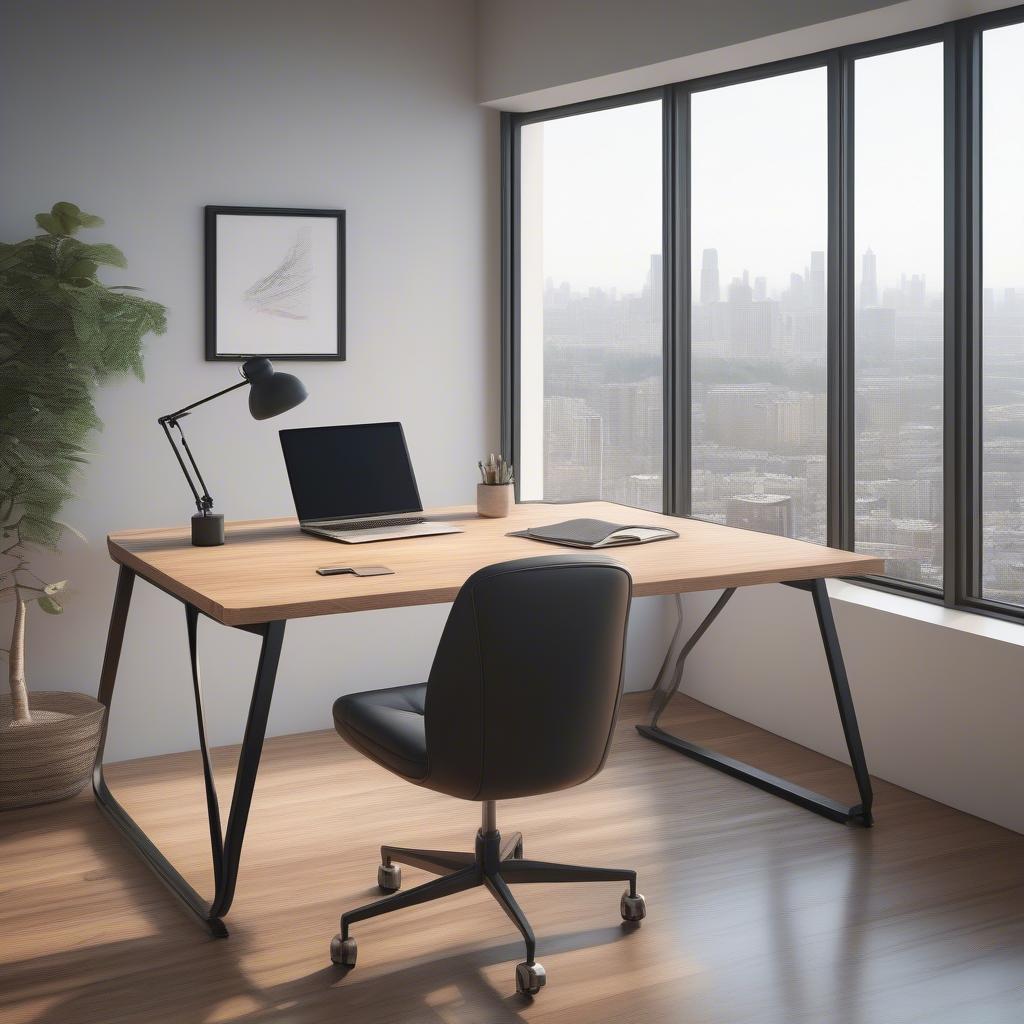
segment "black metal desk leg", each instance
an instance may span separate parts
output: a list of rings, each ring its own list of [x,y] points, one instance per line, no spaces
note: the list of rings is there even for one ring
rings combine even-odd
[[[673,656],[678,641],[683,629],[684,621],[682,594],[675,594],[674,598],[676,606],[677,622],[666,650],[665,656],[656,677],[652,690],[655,695],[663,691],[663,681],[667,675],[672,664]],[[677,661],[675,675],[679,674],[679,666]]]
[[[714,605],[683,646],[677,658],[673,672],[671,684],[663,689],[659,688],[665,669],[664,664],[656,680],[652,702],[651,728],[657,727],[660,717],[678,690],[681,683],[686,660],[689,654],[735,593],[735,588],[726,588],[722,593]],[[669,649],[669,655],[683,624],[683,611],[681,599],[677,603],[678,622]]]
[[[658,724],[660,716],[679,687],[686,657],[732,596],[733,590],[726,590],[683,647],[677,661],[671,686],[664,690],[655,687],[651,724],[636,726],[640,734],[707,765],[837,822],[859,824],[867,827],[872,825],[872,790],[854,707],[824,578],[810,581],[799,581],[783,584],[811,593],[846,741],[861,801],[852,807],[845,805],[731,757],[686,741],[661,729]]]
[[[110,792],[103,775],[103,752],[116,675],[135,573],[122,566],[114,602],[98,698],[109,709],[93,773],[93,789],[100,808],[128,840],[155,874],[217,938],[229,935],[222,919],[232,903],[247,820],[260,759],[284,633],[283,620],[245,629],[262,636],[262,646],[239,760],[225,840],[222,832],[218,801],[206,735],[197,651],[198,609],[186,604],[186,619],[201,752],[203,761],[214,875],[215,892],[212,903],[207,903],[169,861]]]
[[[95,792],[103,780],[102,759],[109,722],[109,713],[119,662],[135,578],[135,573],[123,564],[119,570],[104,656],[97,699],[107,710],[103,721],[97,755],[93,771],[93,787]]]
[[[198,609],[191,605],[186,605],[186,620],[190,657],[190,663],[196,711],[198,735],[203,768],[211,847],[215,892],[219,891],[223,883],[223,834],[218,797],[212,763],[207,741],[205,715],[202,696],[201,677],[198,656]]]
[[[840,644],[833,617],[825,579],[817,579],[811,582],[811,591],[846,742],[861,801],[860,805],[850,809],[851,816],[867,827],[872,824],[873,791],[870,776],[868,771],[858,724]]]
[[[285,625],[283,619],[266,624],[257,671],[238,763],[234,790],[228,821],[224,846],[223,877],[210,910],[211,917],[219,918],[227,913],[233,900],[245,831],[263,746],[283,640]]]

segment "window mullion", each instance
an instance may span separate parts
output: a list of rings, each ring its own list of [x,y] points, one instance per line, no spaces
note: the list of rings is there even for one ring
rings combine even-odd
[[[952,227],[947,233],[947,274],[950,278],[952,303],[947,303],[947,393],[951,398],[947,415],[947,464],[952,466],[952,486],[946,490],[949,537],[946,550],[953,552],[955,571],[946,586],[946,600],[954,605],[980,597],[981,561],[981,269],[980,62],[981,30],[974,25],[951,28],[947,43],[947,171],[947,208],[952,214]]]
[[[831,546],[853,549],[855,541],[853,525],[854,489],[854,403],[855,399],[854,358],[854,179],[853,60],[843,53],[836,53],[829,65],[829,189],[828,386],[828,541]]]
[[[672,511],[681,515],[690,515],[692,511],[692,489],[691,485],[692,457],[691,348],[692,303],[690,160],[690,92],[684,87],[676,87],[673,106],[675,156],[672,195],[674,279],[672,288],[674,317],[674,358],[671,373],[665,375],[674,391],[675,507]]]

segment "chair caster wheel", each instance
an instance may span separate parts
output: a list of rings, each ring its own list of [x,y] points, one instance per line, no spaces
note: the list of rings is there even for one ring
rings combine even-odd
[[[524,851],[523,842],[520,840],[515,846],[511,856],[512,859],[523,859]]]
[[[355,940],[351,938],[342,940],[340,933],[332,939],[330,948],[331,960],[335,965],[352,967],[356,964],[357,956],[357,945]]]
[[[386,893],[392,893],[400,890],[402,879],[401,866],[396,864],[381,864],[378,869],[377,883],[379,888]]]
[[[634,923],[638,923],[646,917],[646,904],[644,896],[638,892],[634,897],[628,890],[622,896],[620,904],[620,911],[623,921]]]
[[[516,965],[516,984],[517,994],[535,996],[546,983],[546,973],[544,967],[538,962],[531,963],[523,962]]]

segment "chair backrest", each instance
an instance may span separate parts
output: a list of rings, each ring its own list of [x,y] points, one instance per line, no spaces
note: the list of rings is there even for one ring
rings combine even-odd
[[[607,754],[622,689],[623,656],[632,582],[628,569],[611,559],[589,556],[536,557],[493,565],[474,573],[464,584],[454,602],[431,669],[426,696],[427,786],[462,798],[476,800],[502,799],[555,791],[582,783],[600,771]]]

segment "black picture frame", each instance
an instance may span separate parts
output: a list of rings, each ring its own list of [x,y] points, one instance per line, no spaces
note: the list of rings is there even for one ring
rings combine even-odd
[[[279,361],[344,361],[346,357],[346,210],[293,208],[222,206],[208,205],[204,207],[205,270],[204,279],[205,323],[205,361],[240,361],[253,356],[263,356]],[[336,222],[337,265],[336,293],[337,297],[337,328],[336,345],[332,350],[305,353],[258,351],[240,353],[219,351],[217,334],[218,316],[217,250],[218,242],[218,218],[225,216],[253,216],[309,218],[333,218]]]

